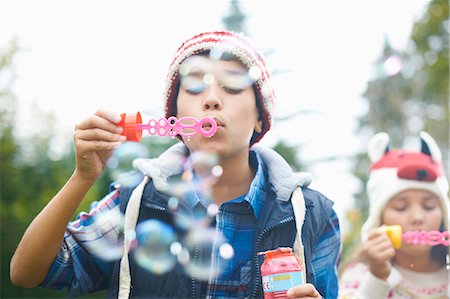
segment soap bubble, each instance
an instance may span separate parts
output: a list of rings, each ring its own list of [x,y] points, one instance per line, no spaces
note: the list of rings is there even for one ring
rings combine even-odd
[[[115,209],[104,211],[98,210],[93,216],[93,221],[98,227],[98,229],[87,232],[83,235],[83,240],[86,240],[85,245],[88,250],[98,257],[104,260],[116,260],[122,257],[124,250],[124,216],[119,209]]]
[[[116,149],[113,153],[112,157],[108,160],[107,166],[110,172],[112,179],[118,183],[123,186],[133,186],[140,182],[143,177],[130,173],[134,169],[132,165],[133,160],[140,158],[149,158],[149,152],[147,148],[143,145],[139,143],[133,142],[127,142]]]
[[[166,224],[157,220],[152,219],[140,223],[136,229],[137,246],[133,252],[134,257],[139,266],[149,271],[157,274],[161,274],[171,270],[176,262],[176,258],[172,253],[172,252],[176,246],[176,236],[173,228]]]
[[[222,174],[223,171],[221,166],[218,163],[218,156],[212,153],[205,152],[201,151],[196,151],[191,154],[190,158],[187,162],[185,167],[187,172],[193,172],[192,182],[195,192],[197,192],[198,196],[202,196],[209,197],[211,193],[212,187],[215,184]]]
[[[211,278],[215,278],[223,272],[225,265],[225,257],[228,259],[235,254],[230,252],[230,246],[232,252],[232,247],[226,241],[223,235],[218,231],[212,228],[201,228],[199,229],[191,230],[184,239],[184,247],[182,252],[178,257],[179,262],[185,266],[186,272],[197,279],[204,280],[208,280]],[[214,270],[211,266],[214,259]],[[222,251],[224,255],[219,252]]]

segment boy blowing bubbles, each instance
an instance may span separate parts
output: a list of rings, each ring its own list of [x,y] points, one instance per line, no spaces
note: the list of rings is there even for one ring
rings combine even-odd
[[[293,172],[284,159],[271,149],[256,144],[271,127],[274,95],[263,57],[240,35],[230,32],[204,32],[187,40],[180,46],[170,66],[165,93],[166,116],[203,118],[208,115],[216,120],[219,129],[213,137],[205,138],[197,134],[172,147],[159,158],[135,163],[135,167],[143,173],[144,179],[138,186],[117,188],[100,201],[95,211],[118,210],[125,213],[126,231],[132,230],[145,219],[157,219],[167,223],[173,223],[167,216],[167,195],[156,187],[158,181],[167,181],[172,175],[178,175],[182,159],[173,159],[175,153],[184,156],[200,151],[216,153],[223,173],[211,188],[212,199],[220,208],[213,224],[234,248],[234,257],[228,261],[226,271],[204,282],[191,276],[180,267],[174,267],[171,271],[157,275],[139,267],[128,255],[127,247],[121,260],[107,261],[99,259],[90,251],[83,233],[98,230],[95,219],[85,214],[77,221],[68,223],[84,196],[103,172],[114,149],[126,141],[119,126],[120,115],[103,110],[99,110],[76,126],[74,136],[76,148],[76,168],[73,175],[30,225],[23,237],[11,261],[11,279],[15,284],[25,287],[67,288],[70,297],[107,289],[107,297],[132,298],[142,297],[169,298],[226,298],[263,297],[260,269],[262,260],[256,253],[281,247],[293,247],[304,264],[307,283],[291,288],[287,293],[288,298],[337,298],[337,266],[340,247],[339,223],[331,201],[318,192],[308,188],[311,179],[307,175]],[[299,206],[299,214],[293,212],[293,201]],[[226,50],[217,57],[217,48]],[[185,65],[190,63],[190,70],[186,73]],[[198,199],[192,206],[202,205]]]

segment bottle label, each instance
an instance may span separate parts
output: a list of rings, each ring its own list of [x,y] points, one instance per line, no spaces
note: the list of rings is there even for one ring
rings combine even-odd
[[[302,271],[297,271],[295,272],[289,272],[262,276],[263,288],[264,292],[268,292],[285,291],[291,288],[291,287],[303,284],[302,277]]]

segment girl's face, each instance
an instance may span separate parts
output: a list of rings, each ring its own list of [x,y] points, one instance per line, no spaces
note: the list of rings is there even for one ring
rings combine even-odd
[[[192,136],[189,141],[186,137],[183,138],[190,151],[195,151],[199,150],[217,153],[221,157],[231,157],[239,152],[248,151],[249,144],[254,131],[261,132],[262,123],[259,118],[254,90],[251,83],[245,84],[247,69],[237,61],[212,61],[207,57],[202,58],[210,61],[206,70],[199,66],[193,66],[184,77],[179,89],[177,101],[177,118],[188,116],[199,118],[208,116],[215,118],[219,129],[212,138],[205,138],[198,134]]]
[[[403,231],[422,230],[428,231],[431,230],[439,230],[441,224],[443,220],[443,212],[439,198],[434,194],[427,191],[413,189],[415,190],[407,190],[399,193],[391,199],[385,207],[382,214],[382,223],[386,225],[392,225],[397,224],[401,226]],[[403,244],[399,251],[400,252],[419,254],[426,254],[431,250],[431,246]]]

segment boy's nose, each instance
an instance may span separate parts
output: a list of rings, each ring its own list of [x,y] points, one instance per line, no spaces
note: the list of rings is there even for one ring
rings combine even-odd
[[[220,99],[218,91],[218,87],[214,84],[208,88],[208,93],[207,91],[206,97],[204,101],[204,110],[218,110],[222,109],[222,103]]]

